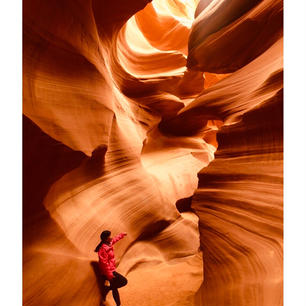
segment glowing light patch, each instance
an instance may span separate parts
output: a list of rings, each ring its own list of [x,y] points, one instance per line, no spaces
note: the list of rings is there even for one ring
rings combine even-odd
[[[199,1],[200,0],[167,0],[169,1],[161,0],[153,0],[152,4],[154,8],[159,15],[170,16],[174,18],[180,22],[182,24],[188,28],[191,28],[192,24],[194,20],[194,16],[195,10]]]

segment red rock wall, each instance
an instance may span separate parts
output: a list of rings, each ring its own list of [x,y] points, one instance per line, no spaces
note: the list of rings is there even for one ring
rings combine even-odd
[[[119,271],[128,277],[129,284],[120,290],[124,305],[164,306],[201,305],[241,305],[274,306],[282,303],[282,1],[277,1],[165,1],[100,1],[48,1],[24,0],[23,37],[24,188],[23,297],[25,305],[98,305],[101,298],[99,279],[95,275],[96,254],[94,250],[102,230],[109,229],[114,233],[125,230],[129,235],[115,247]],[[113,305],[109,295],[104,305]]]

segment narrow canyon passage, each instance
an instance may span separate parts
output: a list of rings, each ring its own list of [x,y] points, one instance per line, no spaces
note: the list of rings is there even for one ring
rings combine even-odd
[[[282,1],[202,0],[129,0],[73,0],[43,2],[36,0],[25,0],[23,11],[23,179],[23,305],[99,305],[101,298],[100,285],[95,273],[96,254],[94,250],[102,230],[109,229],[114,233],[127,232],[128,236],[115,247],[119,272],[128,278],[129,284],[120,290],[122,305],[163,306],[218,306],[223,305],[282,306],[282,69]],[[103,304],[109,306],[114,304],[110,295]]]

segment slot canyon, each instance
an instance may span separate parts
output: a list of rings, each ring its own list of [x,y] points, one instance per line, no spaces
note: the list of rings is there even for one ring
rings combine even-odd
[[[128,285],[120,289],[122,306],[282,306],[283,302],[283,4],[280,0],[56,0],[49,1],[23,0],[23,305],[28,306],[98,306],[101,302],[101,290],[96,268],[98,257],[94,250],[99,241],[100,232],[107,229],[114,233],[127,232],[128,236],[115,246],[117,270],[128,278]],[[103,306],[116,305],[109,293]]]

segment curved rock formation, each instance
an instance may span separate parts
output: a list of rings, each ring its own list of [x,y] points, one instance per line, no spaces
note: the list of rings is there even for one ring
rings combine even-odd
[[[256,0],[249,1],[233,0],[223,1],[225,0],[211,1],[208,6],[205,0],[201,13],[197,17],[193,26],[189,41],[188,64],[189,68],[210,72],[219,73],[226,73],[233,72],[249,63],[261,54],[275,42],[282,37],[283,4],[281,0],[266,0],[262,1]]]
[[[282,292],[282,192],[283,184],[282,161],[282,92],[277,96],[244,115],[239,123],[223,128],[218,135],[219,147],[213,162],[199,174],[199,185],[192,201],[192,207],[200,218],[201,245],[203,249],[204,265],[204,280],[200,293],[203,305],[283,305]]]
[[[25,0],[24,5],[24,57],[23,61],[24,99],[24,305],[99,305],[101,297],[99,280],[95,274],[96,255],[93,251],[103,229],[109,229],[114,233],[125,230],[129,235],[115,247],[119,271],[127,276],[129,284],[120,291],[125,305],[161,306],[238,305],[276,306],[282,303],[282,40],[282,3],[278,1],[255,1],[217,0],[213,1],[81,0],[49,1]],[[104,305],[113,305],[110,296]]]

